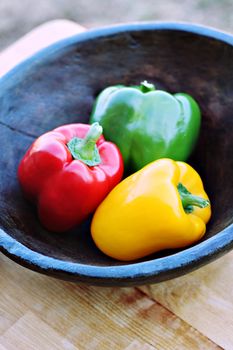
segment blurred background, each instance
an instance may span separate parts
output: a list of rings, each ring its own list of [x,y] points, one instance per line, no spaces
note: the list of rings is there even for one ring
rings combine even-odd
[[[87,28],[132,21],[177,21],[194,22],[211,26],[233,33],[233,0],[184,0],[179,2],[174,0],[72,0],[0,0],[0,50],[7,46],[34,27],[49,20],[64,18],[78,22]]]

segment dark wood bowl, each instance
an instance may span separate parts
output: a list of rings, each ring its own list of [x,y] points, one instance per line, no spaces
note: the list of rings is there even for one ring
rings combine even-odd
[[[156,24],[150,23],[124,25],[90,31],[62,41],[42,51],[18,66],[0,80],[0,205],[1,209],[0,224],[0,250],[17,262],[31,269],[56,277],[73,281],[102,285],[132,285],[158,282],[184,274],[215,259],[230,250],[233,246],[233,62],[233,36],[213,30],[193,25],[169,23]],[[81,122],[87,123],[95,96],[104,88],[113,84],[137,84],[146,79],[158,87],[173,92],[187,92],[194,96],[202,107],[203,119],[200,138],[196,150],[189,161],[200,173],[212,203],[213,214],[204,239],[194,246],[182,250],[162,252],[133,263],[121,263],[105,256],[97,249],[90,238],[89,227],[90,221],[84,222],[82,226],[65,234],[54,234],[43,229],[38,221],[35,209],[23,198],[17,179],[16,173],[19,162],[28,147],[37,136],[62,124]]]

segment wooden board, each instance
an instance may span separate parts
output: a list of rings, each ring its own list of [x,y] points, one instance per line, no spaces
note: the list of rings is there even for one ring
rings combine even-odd
[[[49,278],[27,270],[15,264],[1,255],[0,262],[1,269],[0,276],[1,294],[0,298],[1,312],[0,343],[8,350],[23,349],[100,349],[167,349],[172,350],[177,349],[218,349],[217,345],[180,318],[140,290],[136,288],[106,288],[82,286]]]
[[[190,274],[158,285],[148,286],[137,288],[105,288],[81,286],[53,279],[25,269],[11,261],[4,256],[0,254],[0,350],[19,350],[88,349],[112,350],[116,349],[139,350],[164,349],[178,350],[187,349],[233,349],[233,251],[217,261]],[[84,29],[73,22],[65,21],[55,21],[38,28],[23,38],[0,55],[0,76],[21,60],[27,57],[39,49],[59,39],[76,33]]]

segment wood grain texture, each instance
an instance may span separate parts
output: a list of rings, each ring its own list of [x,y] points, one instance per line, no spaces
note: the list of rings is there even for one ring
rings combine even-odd
[[[188,324],[153,300],[140,290],[133,288],[103,288],[82,286],[53,279],[24,269],[1,255],[0,260],[0,278],[1,292],[0,299],[1,321],[1,330],[0,343],[9,350],[13,350],[20,343],[19,350],[36,349],[65,349],[95,349],[99,350],[106,349],[160,349],[172,350],[189,349],[219,349],[216,345]]]
[[[12,350],[23,350],[27,349],[60,350],[62,349],[69,350],[79,349],[73,345],[48,325],[40,319],[32,312],[28,311],[24,316],[20,318],[17,322],[4,333],[0,338],[2,343],[7,349]]]
[[[233,271],[233,251],[217,261],[199,270],[185,276],[156,285],[139,288],[153,299],[159,302],[169,310],[204,334],[210,339],[225,349],[233,350],[233,281],[232,277]]]
[[[124,350],[151,350],[155,349],[154,347],[147,344],[144,344],[138,341],[134,341]]]

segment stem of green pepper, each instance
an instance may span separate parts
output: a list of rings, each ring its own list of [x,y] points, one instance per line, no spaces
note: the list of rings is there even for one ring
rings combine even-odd
[[[68,142],[67,146],[71,153],[74,159],[76,159],[80,160],[86,164],[90,166],[92,166],[97,165],[101,163],[101,159],[99,153],[96,143],[103,131],[102,127],[98,122],[94,122],[91,126],[86,135],[84,139],[76,137],[75,137]]]
[[[139,85],[139,90],[144,93],[151,92],[151,91],[155,91],[155,87],[154,84],[150,83],[145,80],[146,81],[141,82],[140,87]]]
[[[210,205],[210,202],[207,200],[201,197],[193,195],[187,190],[187,188],[180,183],[179,183],[177,187],[179,192],[183,207],[186,213],[190,213],[194,210],[192,206],[196,206],[200,208],[204,208]]]

